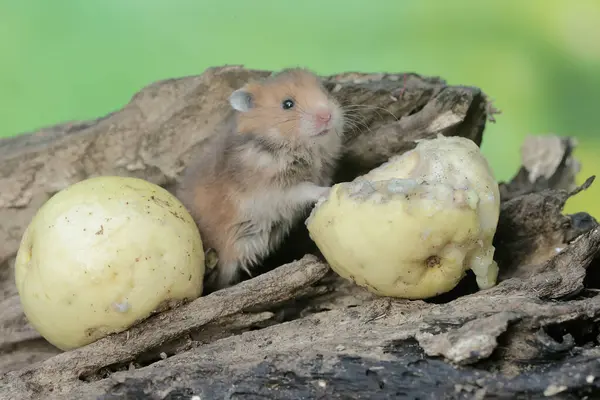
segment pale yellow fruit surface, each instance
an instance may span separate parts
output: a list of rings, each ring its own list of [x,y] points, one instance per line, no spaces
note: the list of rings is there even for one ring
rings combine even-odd
[[[475,143],[467,139],[439,136],[434,139],[420,141],[414,150],[392,158],[388,162],[353,181],[334,185],[328,196],[317,203],[306,223],[310,235],[334,271],[379,295],[415,299],[423,299],[447,292],[454,288],[469,269],[474,271],[479,288],[485,289],[496,285],[498,267],[493,259],[494,249],[492,243],[499,217],[500,201],[498,185],[488,164]]]
[[[191,216],[178,199],[162,188],[145,180],[127,177],[103,176],[81,181],[55,194],[39,209],[24,233],[15,263],[16,284],[24,312],[30,323],[45,339],[63,351],[83,346],[109,334],[124,331],[135,323],[147,317],[160,306],[174,301],[195,299],[203,293],[204,251],[199,231]]]

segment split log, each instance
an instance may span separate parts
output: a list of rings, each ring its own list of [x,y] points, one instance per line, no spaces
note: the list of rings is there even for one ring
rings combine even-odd
[[[574,142],[558,138],[564,145],[548,160],[547,152],[525,153],[521,175],[501,186],[503,198],[497,235],[494,240],[501,272],[499,285],[479,292],[470,274],[452,292],[423,302],[378,297],[340,278],[312,253],[227,289],[206,295],[188,304],[154,316],[123,333],[112,335],[82,348],[49,357],[47,352],[30,365],[11,365],[0,379],[0,399],[56,399],[177,398],[334,398],[528,398],[555,395],[559,398],[581,398],[600,394],[599,334],[600,304],[597,254],[600,248],[600,231],[597,221],[586,213],[562,215],[565,200],[592,185],[593,177],[580,187],[575,187],[570,150]],[[58,129],[45,131],[53,138],[43,145],[30,147],[32,139],[14,139],[5,146],[37,152],[29,159],[48,157],[49,149],[79,148],[76,143],[103,153],[92,163],[82,156],[63,183],[100,173],[139,176],[173,189],[194,145],[199,147],[210,132],[196,123],[206,117],[213,123],[226,114],[215,117],[216,104],[225,100],[225,93],[251,75],[265,73],[230,67],[211,70],[185,84],[177,80],[149,87],[168,101],[169,117],[151,116],[141,118],[134,100],[120,112],[68,134]],[[365,74],[346,74],[329,78],[331,90],[349,103],[370,105],[359,112],[369,128],[348,133],[344,163],[336,180],[345,180],[380,164],[390,156],[413,148],[412,139],[443,133],[465,135],[479,144],[489,107],[483,94],[475,88],[447,87],[440,80],[411,76],[403,90],[400,75],[377,75],[364,82]],[[30,201],[17,211],[31,214],[33,204],[58,189],[41,168],[20,193],[29,193]],[[17,338],[7,355],[23,354],[29,344]],[[397,120],[381,113],[381,118],[374,105],[406,116]],[[129,168],[115,161],[126,157],[146,169]],[[553,146],[557,138],[539,138],[540,146]],[[544,175],[531,174],[534,165],[546,165]],[[21,315],[13,295],[12,321]],[[120,158],[100,150],[111,144]],[[152,102],[158,109],[159,99],[147,97],[146,110]],[[0,211],[17,212],[14,204]],[[15,163],[14,177],[22,171]],[[137,117],[128,121],[126,111]]]

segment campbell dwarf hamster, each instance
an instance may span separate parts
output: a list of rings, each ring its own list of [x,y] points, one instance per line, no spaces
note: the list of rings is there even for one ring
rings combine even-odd
[[[260,81],[251,81],[228,97],[233,113],[224,130],[213,135],[214,146],[206,146],[204,153],[196,155],[185,172],[177,194],[197,223],[205,249],[215,250],[217,261],[214,270],[207,274],[205,285],[215,291],[238,283],[242,270],[252,277],[250,270],[279,246],[299,217],[322,196],[328,194],[337,160],[341,154],[343,129],[345,123],[344,114],[340,105],[325,88],[317,75],[306,69],[295,68],[284,70]]]

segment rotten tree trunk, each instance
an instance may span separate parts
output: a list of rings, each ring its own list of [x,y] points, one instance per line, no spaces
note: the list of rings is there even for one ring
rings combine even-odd
[[[452,292],[423,302],[378,297],[338,277],[316,256],[310,254],[233,287],[204,296],[184,306],[154,316],[123,333],[109,336],[82,348],[57,355],[26,323],[18,304],[8,262],[4,263],[0,283],[4,293],[0,350],[6,373],[0,377],[0,399],[56,399],[177,398],[327,398],[534,398],[555,394],[569,399],[600,394],[599,336],[600,303],[597,255],[600,245],[600,231],[595,219],[584,213],[568,216],[561,213],[566,200],[592,184],[592,177],[580,188],[574,185],[573,141],[550,137],[527,140],[524,150],[535,140],[537,152],[524,151],[523,167],[515,179],[500,186],[503,200],[495,243],[501,274],[498,286],[478,292],[471,274]],[[107,174],[138,176],[173,189],[195,146],[202,146],[212,127],[229,112],[224,101],[229,91],[263,72],[231,67],[211,70],[200,76],[158,83],[140,92],[125,109],[90,123],[58,127],[0,143],[0,234],[7,238],[0,255],[7,262],[14,256],[19,236],[37,207],[53,192],[90,175]],[[330,88],[344,104],[364,104],[358,115],[365,122],[346,136],[346,153],[336,181],[350,179],[415,146],[412,140],[442,134],[467,136],[479,144],[489,109],[483,94],[477,88],[449,87],[439,80],[411,75],[404,86],[401,75],[346,74],[328,78]],[[4,223],[10,215],[20,217],[9,226]]]

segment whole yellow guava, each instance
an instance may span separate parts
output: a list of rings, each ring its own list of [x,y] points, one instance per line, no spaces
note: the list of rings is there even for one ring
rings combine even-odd
[[[110,176],[101,176],[80,181],[55,194],[40,208],[24,232],[15,263],[16,284],[24,312],[30,323],[45,339],[62,350],[77,348],[97,340],[109,334],[123,331],[166,305],[185,300],[193,300],[202,294],[205,265],[203,246],[199,231],[191,216],[177,198],[159,186],[138,178]]]

